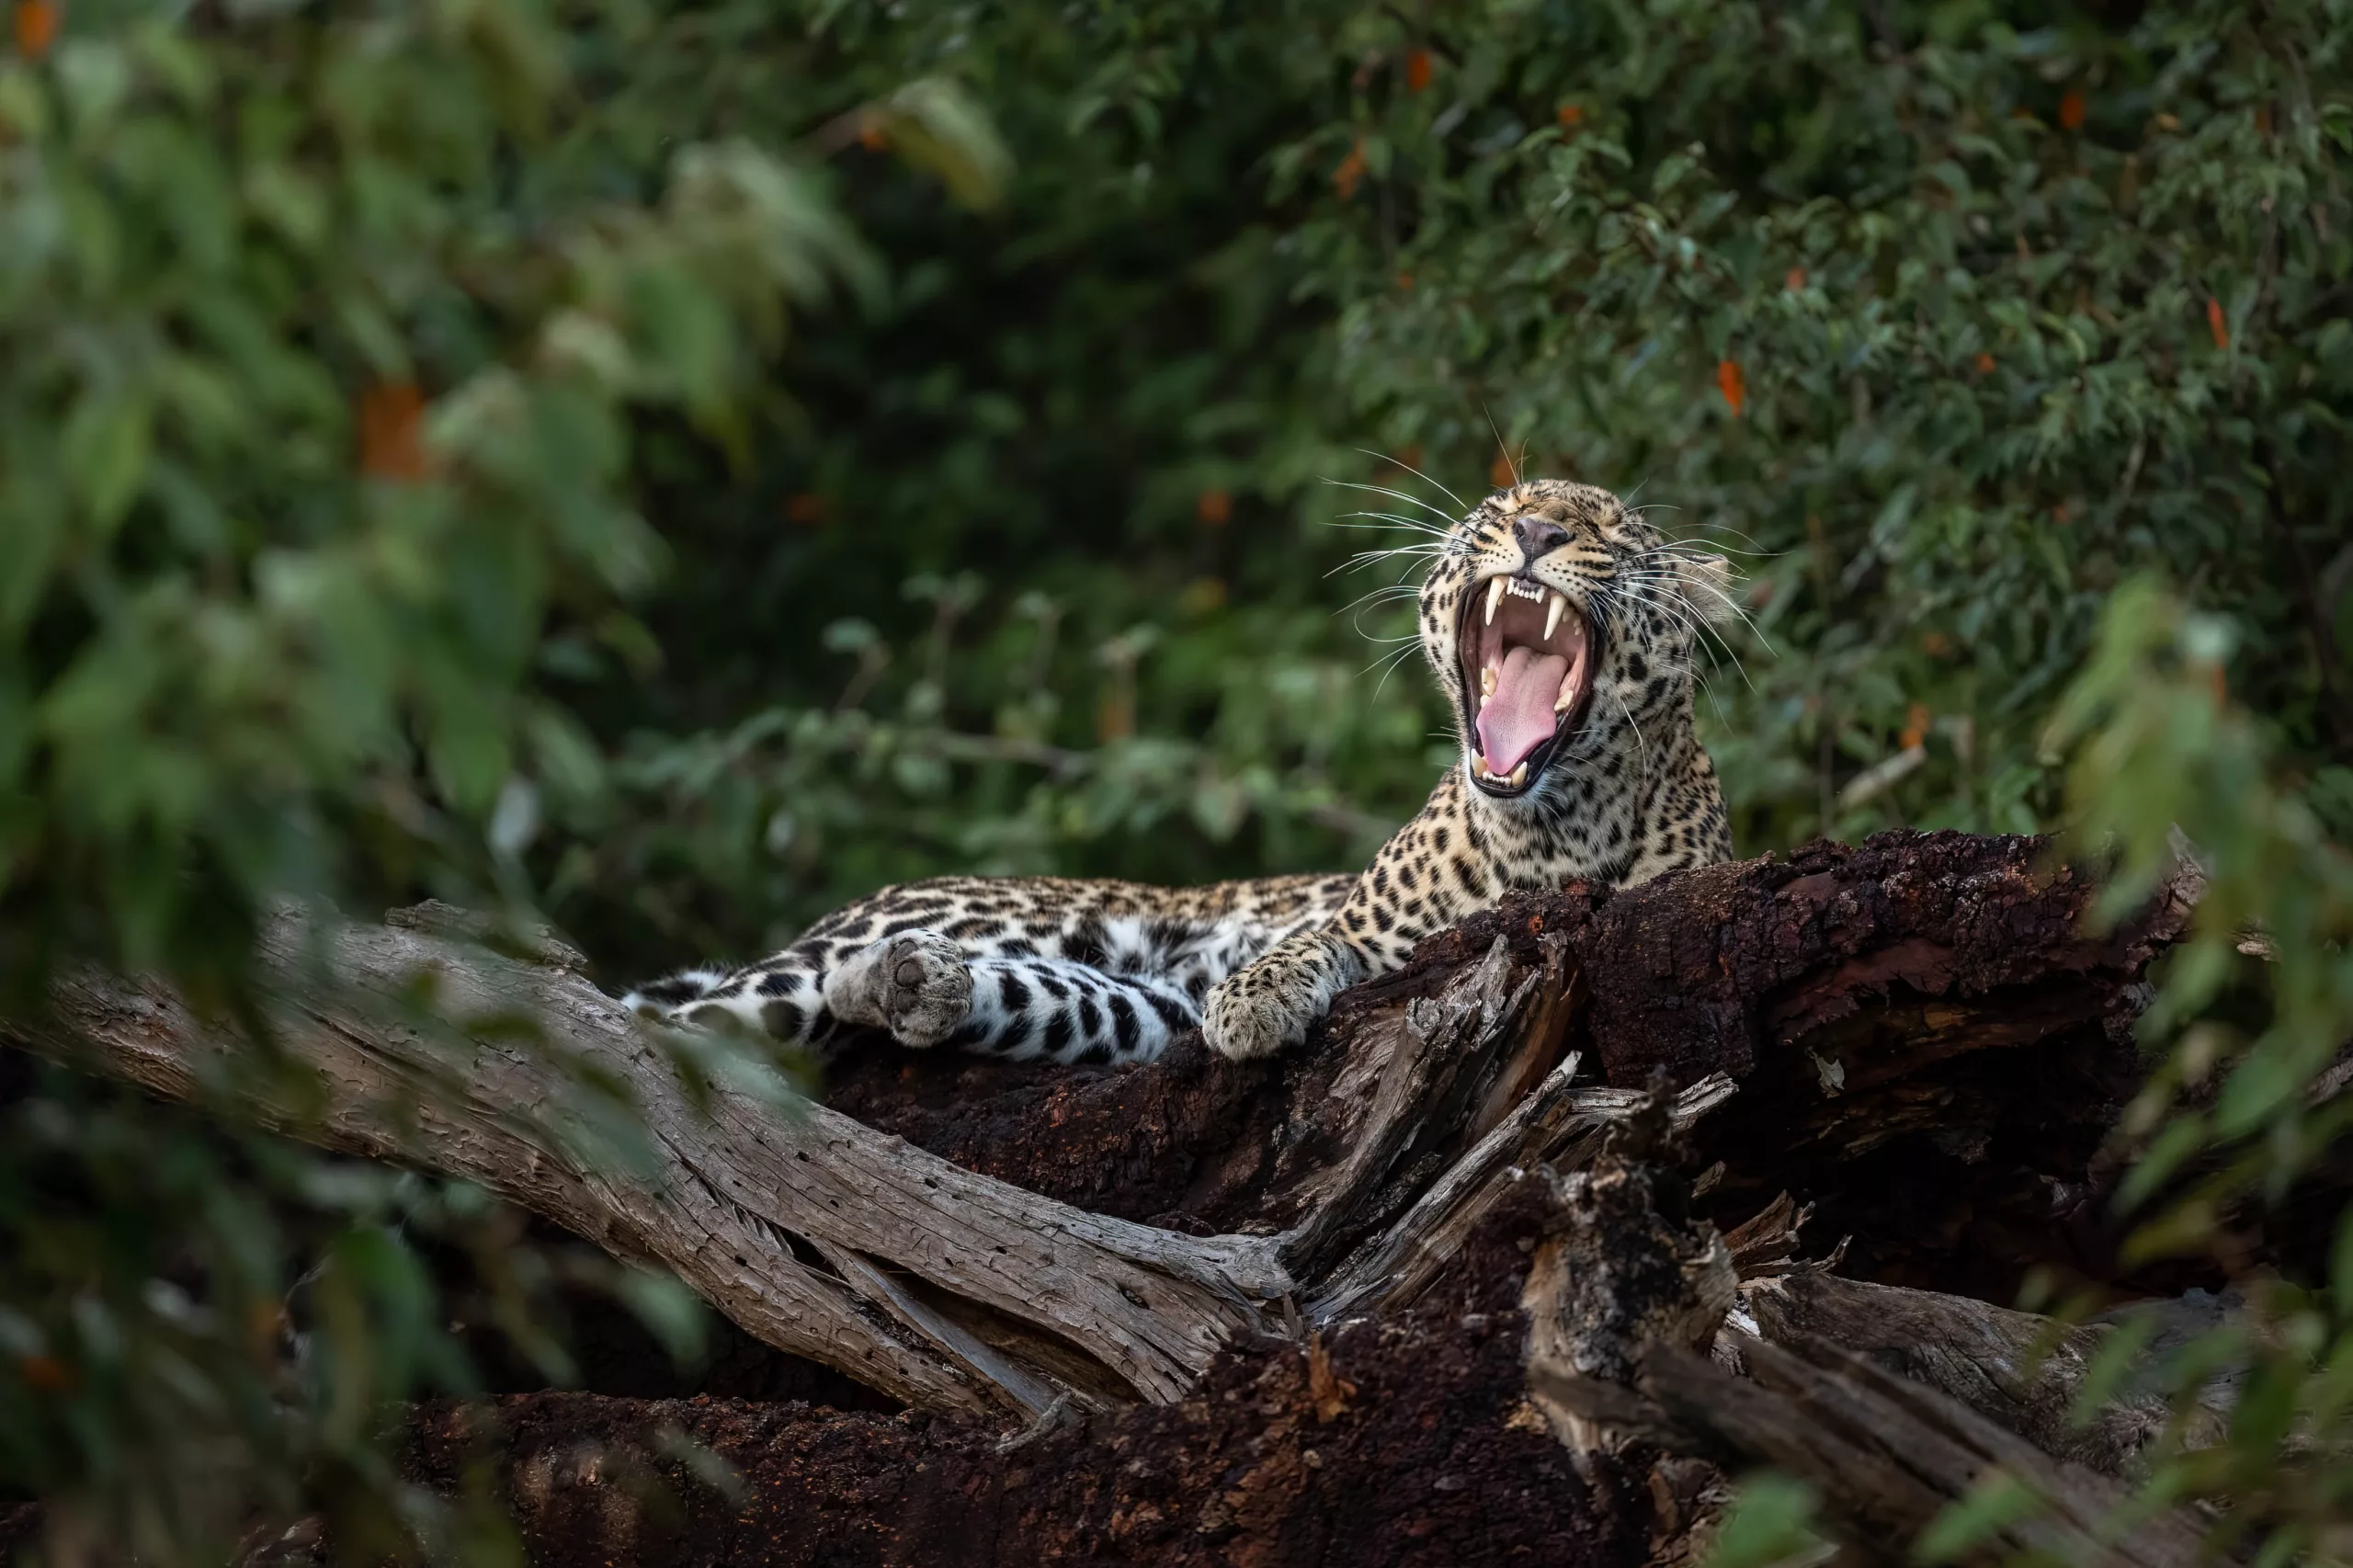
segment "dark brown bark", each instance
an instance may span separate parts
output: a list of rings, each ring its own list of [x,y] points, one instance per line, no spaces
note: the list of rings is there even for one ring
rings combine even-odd
[[[1996,1308],[2037,1263],[2122,1286],[2103,1226],[2102,1142],[2143,1068],[2130,1034],[2150,959],[2187,924],[2188,883],[2110,934],[2085,934],[2092,881],[2033,840],[1905,834],[1677,876],[1636,890],[1515,899],[1425,943],[1405,970],[1346,995],[1305,1051],[1235,1067],[1185,1041],[1156,1064],[1121,1071],[1022,1068],[875,1049],[843,1062],[813,1122],[780,1131],[738,1111],[706,1134],[666,1126],[728,1224],[793,1239],[794,1256],[697,1276],[710,1254],[666,1241],[660,1200],[583,1184],[549,1155],[513,1197],[688,1273],[753,1331],[929,1407],[923,1418],[767,1403],[517,1395],[497,1407],[509,1483],[542,1562],[1627,1562],[1689,1558],[1731,1463],[1826,1464],[1877,1480],[1838,1504],[1858,1528],[1910,1528],[1969,1464],[2033,1454],[2080,1502],[2132,1463],[2145,1412],[2121,1411],[2087,1437],[2061,1430],[2087,1339],[2026,1370],[2011,1354],[2044,1325]],[[945,1234],[1053,1237],[1056,1303],[926,1240],[920,1191],[953,1188]],[[86,1023],[168,1093],[174,1022],[109,1013],[100,996]],[[418,1417],[418,1474],[449,1479],[483,1418],[443,1410]],[[661,1435],[673,1426],[709,1444],[745,1477],[733,1500],[702,1489]],[[892,1198],[879,1229],[823,1169],[838,1153]],[[817,1171],[747,1157],[741,1168],[788,1186],[731,1187],[731,1137],[800,1153]],[[827,1313],[829,1339],[759,1306],[770,1280]],[[1901,1438],[1932,1458],[1893,1469],[1870,1446]],[[1715,1330],[1737,1277],[1745,1343]],[[365,1117],[346,1119],[347,1142],[390,1148]],[[893,1358],[883,1380],[842,1347]],[[665,1477],[666,1504],[636,1495],[646,1477]],[[1086,1292],[1108,1269],[1131,1293]],[[587,1224],[618,1199],[627,1223]]]
[[[1201,1234],[1295,1223],[1309,1192],[1351,1147],[1377,1061],[1413,998],[1429,996],[1503,939],[1512,965],[1535,971],[1554,941],[1564,971],[1553,1022],[1528,1032],[1546,1066],[1574,1051],[1590,1080],[1639,1090],[1662,1069],[1678,1085],[1721,1072],[1740,1088],[1738,1113],[1711,1118],[1696,1139],[1697,1158],[1726,1168],[1704,1206],[1722,1224],[1746,1219],[1784,1190],[1804,1195],[1820,1234],[1852,1237],[1850,1273],[2006,1301],[2038,1263],[2097,1279],[2116,1276],[2097,1148],[2143,1070],[2129,1028],[2145,999],[2147,961],[2187,926],[2190,898],[2172,894],[2107,937],[2083,935],[2093,879],[2052,859],[2040,839],[1900,833],[1668,878],[1632,892],[1516,898],[1424,943],[1404,971],[1343,995],[1327,1028],[1297,1057],[1239,1067],[1211,1062],[1191,1043],[1146,1068],[1068,1073],[1000,1064],[937,1064],[911,1052],[879,1052],[845,1061],[828,1089],[829,1102],[960,1163],[1078,1204]]]
[[[1636,1470],[1621,1466],[1589,1484],[1525,1407],[1518,1281],[1541,1216],[1528,1208],[1497,1215],[1463,1274],[1413,1312],[1344,1327],[1313,1343],[1250,1346],[1224,1357],[1188,1399],[1095,1418],[1004,1453],[998,1434],[959,1422],[718,1401],[638,1402],[551,1393],[501,1400],[490,1416],[439,1408],[418,1415],[415,1472],[446,1483],[494,1420],[534,1562],[553,1564],[906,1564],[913,1568],[1024,1568],[1036,1562],[1193,1565],[1328,1563],[1364,1568],[1527,1562],[1633,1568],[1651,1553],[1650,1501]],[[708,1486],[664,1444],[668,1430],[703,1441],[742,1473],[733,1497]]]

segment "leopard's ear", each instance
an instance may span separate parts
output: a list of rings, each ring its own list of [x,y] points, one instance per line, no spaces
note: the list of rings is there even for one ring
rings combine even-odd
[[[1715,625],[1731,621],[1738,617],[1738,608],[1733,593],[1737,584],[1737,571],[1727,558],[1714,554],[1678,553],[1674,556],[1676,577],[1684,600],[1700,618],[1704,624]]]

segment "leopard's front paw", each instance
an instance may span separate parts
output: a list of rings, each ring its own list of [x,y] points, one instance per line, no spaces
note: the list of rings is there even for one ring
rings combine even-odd
[[[915,930],[876,941],[852,956],[825,979],[824,991],[828,1009],[844,1021],[884,1028],[900,1042],[915,1048],[939,1044],[962,1025],[970,1012],[973,984],[968,960],[953,942],[930,931]]]
[[[1285,1048],[1302,1043],[1315,1012],[1286,998],[1278,985],[1246,969],[1220,983],[1209,994],[1202,1024],[1203,1039],[1211,1050],[1230,1060],[1241,1061],[1270,1055]]]

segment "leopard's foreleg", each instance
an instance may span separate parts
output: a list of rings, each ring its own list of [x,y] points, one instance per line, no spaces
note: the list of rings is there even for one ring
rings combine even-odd
[[[1267,1055],[1304,1041],[1309,1026],[1327,1011],[1334,997],[1372,972],[1368,954],[1328,927],[1300,930],[1273,946],[1256,960],[1219,983],[1210,993],[1201,1027],[1209,1048],[1230,1059],[1242,1060]]]

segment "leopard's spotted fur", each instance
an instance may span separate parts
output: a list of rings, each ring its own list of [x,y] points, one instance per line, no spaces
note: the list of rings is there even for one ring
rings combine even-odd
[[[1693,659],[1699,625],[1731,610],[1725,562],[1674,546],[1606,490],[1538,480],[1490,495],[1449,531],[1419,592],[1419,641],[1455,712],[1462,758],[1361,875],[1285,877],[1181,889],[1063,879],[940,879],[885,889],[824,918],[781,953],[737,970],[690,971],[647,986],[629,999],[642,1011],[695,1024],[736,1018],[784,1039],[824,1044],[840,1023],[882,1028],[908,1045],[950,1044],[1021,1060],[1132,1062],[1155,1056],[1175,1033],[1199,1024],[1211,1047],[1232,1058],[1256,1056],[1299,1041],[1340,989],[1399,966],[1417,940],[1514,891],[1549,889],[1578,878],[1619,886],[1731,856],[1726,817],[1711,762],[1693,733]],[[1495,621],[1495,607],[1508,593],[1528,641],[1553,593],[1568,601],[1542,633],[1565,621],[1583,653],[1569,666],[1576,696],[1512,779],[1485,775],[1473,681],[1462,656]]]

